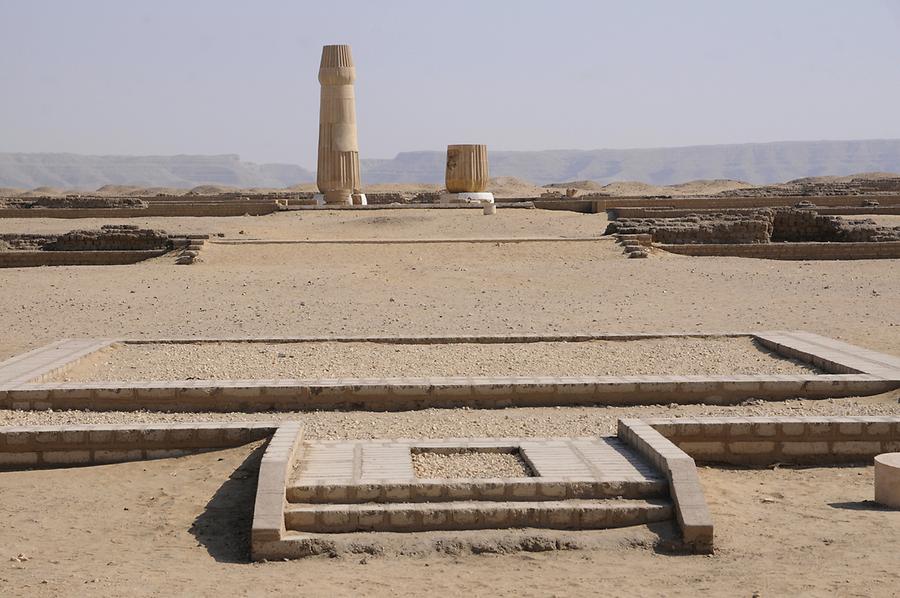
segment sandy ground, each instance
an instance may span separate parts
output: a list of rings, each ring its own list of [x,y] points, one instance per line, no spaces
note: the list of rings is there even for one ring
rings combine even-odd
[[[900,356],[900,265],[899,261],[788,262],[727,258],[676,257],[627,260],[610,241],[586,242],[414,245],[211,245],[203,250],[201,263],[179,268],[162,259],[129,266],[0,269],[0,359],[62,338],[391,334],[477,334],[531,332],[701,332],[772,329],[803,329]],[[0,595],[221,595],[223,587],[240,596],[295,589],[305,595],[461,595],[587,595],[599,593],[637,595],[889,595],[899,587],[895,553],[880,547],[893,545],[900,527],[895,514],[870,509],[871,470],[849,468],[763,472],[703,470],[701,474],[719,534],[719,552],[713,557],[670,556],[651,550],[656,531],[638,528],[610,534],[607,548],[558,553],[498,555],[426,555],[398,558],[322,559],[262,566],[241,564],[246,557],[246,505],[254,479],[228,480],[247,454],[239,449],[220,462],[213,453],[186,459],[95,468],[0,474]],[[0,411],[0,423],[38,423],[303,418],[310,438],[585,435],[610,432],[616,417],[631,415],[900,414],[899,392],[869,398],[768,403],[729,407],[555,408],[488,410],[429,410],[397,413],[199,414]],[[234,219],[157,219],[139,223],[180,232],[205,232],[288,239],[341,229],[346,238],[404,236],[420,229],[443,235],[451,222],[422,224],[399,210],[377,213],[396,219],[386,233],[363,221],[330,226],[336,217],[309,213]],[[542,235],[603,232],[604,217],[509,209],[493,220],[476,212],[455,214],[460,238],[492,225],[505,237],[522,225]],[[38,232],[85,227],[85,221],[0,220],[2,231]],[[189,531],[197,518],[206,532],[196,537]],[[22,552],[29,561],[7,561]]]
[[[667,338],[614,341],[507,343],[486,344],[460,343],[430,345],[416,344],[346,343],[331,342],[287,343],[120,344],[81,360],[70,369],[47,380],[65,382],[218,379],[439,377],[457,376],[593,376],[660,375],[676,372],[680,375],[785,374],[807,374],[816,372],[814,368],[779,356],[767,350],[748,337],[730,338]]]
[[[655,542],[671,534],[671,526],[635,527],[592,535],[601,539],[580,550],[501,554],[448,554],[425,551],[406,554],[321,557],[283,563],[247,564],[247,541],[259,451],[244,447],[183,458],[78,469],[0,474],[0,497],[4,505],[0,530],[0,594],[7,596],[222,596],[251,596],[292,591],[302,596],[412,596],[431,595],[566,596],[603,595],[656,596],[788,596],[891,596],[900,585],[895,553],[876,539],[894,539],[900,524],[900,512],[883,511],[872,504],[872,467],[757,470],[701,469],[701,478],[717,528],[718,552],[713,556],[679,556],[653,551]],[[479,532],[480,537],[502,536],[502,532]]]
[[[496,215],[486,216],[478,209],[449,209],[437,210],[417,209],[362,211],[305,211],[285,212],[262,216],[202,218],[188,217],[133,218],[116,220],[88,218],[84,219],[0,219],[0,233],[61,233],[76,229],[99,229],[100,225],[118,222],[165,230],[170,233],[223,235],[226,239],[307,240],[357,239],[428,239],[547,237],[593,237],[602,235],[608,222],[606,214],[582,214],[570,212],[512,208],[498,210]]]

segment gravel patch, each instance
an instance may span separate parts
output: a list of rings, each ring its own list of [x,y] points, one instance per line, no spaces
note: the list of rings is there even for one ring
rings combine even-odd
[[[818,371],[810,365],[784,358],[761,347],[750,337],[716,338],[685,337],[613,341],[602,340],[577,342],[408,344],[319,342],[285,343],[120,344],[86,358],[51,380],[61,382],[221,379],[436,377],[449,376],[593,376],[664,375],[806,374]]]
[[[525,437],[614,435],[617,418],[625,417],[766,416],[900,416],[900,390],[873,397],[820,400],[795,400],[779,402],[751,402],[738,406],[686,405],[669,407],[665,405],[632,407],[560,407],[489,409],[432,409],[402,412],[323,411],[271,413],[184,413],[85,411],[76,410],[56,411],[34,411],[0,410],[0,425],[13,426],[148,423],[264,421],[303,420],[307,439],[441,438]]]
[[[534,477],[533,473],[517,451],[509,452],[460,450],[451,452],[416,451],[412,452],[412,461],[416,477],[425,479],[446,478],[509,478]]]

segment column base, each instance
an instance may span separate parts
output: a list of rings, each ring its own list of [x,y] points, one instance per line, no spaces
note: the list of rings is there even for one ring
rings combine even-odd
[[[352,193],[349,191],[329,191],[324,193],[324,203],[331,205],[352,205],[353,203]]]
[[[485,202],[490,203],[494,203],[494,197],[492,193],[488,192],[465,192],[461,193],[444,193],[440,195],[439,203],[473,203],[480,204]]]

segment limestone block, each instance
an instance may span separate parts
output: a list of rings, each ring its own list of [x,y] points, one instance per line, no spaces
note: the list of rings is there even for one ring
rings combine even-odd
[[[900,509],[900,453],[885,453],[875,457],[875,501],[880,504],[890,507]]]

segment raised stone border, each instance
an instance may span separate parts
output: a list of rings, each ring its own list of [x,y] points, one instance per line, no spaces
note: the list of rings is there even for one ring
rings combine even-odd
[[[624,218],[680,218],[700,214],[744,214],[749,210],[762,209],[760,208],[711,208],[693,209],[638,207],[620,207],[610,209],[610,218],[614,220]],[[817,206],[813,208],[817,213],[825,215],[895,215],[900,214],[900,204],[891,206]]]
[[[86,355],[82,341],[64,341],[0,363],[0,408],[25,409],[61,409],[199,411],[205,412],[332,409],[404,410],[437,407],[461,407],[498,408],[514,406],[602,405],[628,406],[667,403],[737,404],[748,399],[830,398],[878,394],[900,387],[900,359],[805,332],[764,332],[760,333],[702,335],[656,334],[616,335],[612,334],[436,337],[291,337],[259,339],[185,339],[98,341],[98,349],[116,342],[158,343],[227,342],[325,342],[439,343],[458,342],[485,343],[592,340],[621,340],[659,337],[752,336],[775,352],[811,363],[831,374],[810,375],[533,377],[475,377],[344,379],[221,380],[73,383],[42,383],[46,377]],[[45,350],[74,347],[71,359],[46,356]],[[8,367],[17,374],[10,378]]]
[[[749,466],[768,466],[777,464],[828,465],[844,463],[870,463],[873,457],[880,453],[900,451],[900,416],[855,416],[851,417],[765,417],[723,418],[707,417],[670,419],[664,418],[645,418],[643,422],[696,459],[704,463]]]
[[[286,532],[285,523],[286,487],[295,461],[302,453],[303,429],[301,422],[288,422],[280,425],[270,441],[261,461],[251,531],[251,556],[253,560],[263,560],[285,557]]]
[[[666,244],[654,243],[653,247],[672,253],[691,256],[739,257],[781,260],[850,260],[873,259],[900,259],[900,241],[890,241],[888,242],[818,242],[735,244]]]
[[[265,438],[273,433],[278,423],[202,423],[56,426],[0,427],[0,469],[15,469],[103,464],[178,456],[201,451],[233,447]]]
[[[617,433],[619,438],[652,463],[667,476],[671,496],[674,503],[676,519],[681,529],[685,548],[695,553],[709,553],[713,551],[714,537],[713,521],[708,509],[693,459],[687,454],[643,421],[636,419],[619,419]]]

